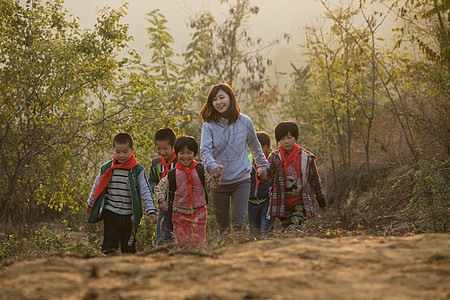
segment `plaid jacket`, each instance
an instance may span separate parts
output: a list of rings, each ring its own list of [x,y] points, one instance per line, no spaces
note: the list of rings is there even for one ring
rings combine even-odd
[[[326,206],[325,199],[325,195],[322,184],[315,165],[315,156],[305,149],[301,148],[299,155],[301,155],[301,163],[302,183],[303,187],[301,195],[302,197],[306,216],[310,217],[314,216],[315,208],[315,199],[319,202],[320,207]],[[268,159],[269,165],[267,169],[270,178],[274,177],[273,185],[270,200],[269,214],[278,217],[285,217],[285,207],[286,185],[282,157],[280,151],[277,150],[272,152]]]

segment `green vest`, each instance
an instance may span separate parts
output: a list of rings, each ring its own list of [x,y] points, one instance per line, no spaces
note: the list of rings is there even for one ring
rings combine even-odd
[[[135,230],[137,230],[140,225],[140,223],[143,213],[142,205],[139,193],[138,178],[141,172],[146,170],[139,164],[132,169],[131,169],[128,175],[128,180],[132,198],[132,211],[134,223]],[[89,223],[95,223],[103,220],[102,214],[107,188],[105,188],[101,194],[96,198],[90,215],[87,221]],[[101,168],[101,175],[112,165],[112,160],[103,165]]]

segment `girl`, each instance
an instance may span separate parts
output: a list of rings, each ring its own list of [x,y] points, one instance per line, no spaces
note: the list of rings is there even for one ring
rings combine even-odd
[[[201,138],[200,154],[206,165],[214,176],[221,176],[221,182],[220,187],[210,193],[217,222],[221,233],[229,229],[230,225],[230,198],[232,203],[231,222],[234,229],[245,229],[245,218],[250,190],[250,180],[251,164],[248,158],[249,149],[259,167],[258,176],[266,177],[266,167],[268,163],[261,149],[251,119],[247,116],[241,113],[235,94],[231,87],[225,82],[212,87],[208,94],[207,100],[200,112],[203,123]]]
[[[207,216],[206,207],[206,198],[205,187],[213,189],[219,186],[220,182],[220,176],[213,177],[210,173],[204,171],[204,167],[193,159],[198,152],[198,144],[194,137],[188,136],[182,136],[175,141],[174,150],[178,160],[175,168],[170,170],[154,189],[155,195],[162,211],[172,211],[173,233],[176,241],[179,246],[194,245],[202,245],[206,237],[206,230],[205,228]]]

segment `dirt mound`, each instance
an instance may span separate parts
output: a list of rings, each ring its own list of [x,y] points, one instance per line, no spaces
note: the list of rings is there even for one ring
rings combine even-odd
[[[293,299],[371,299],[448,299],[450,295],[450,234],[428,234],[408,237],[383,237],[353,236],[330,239],[311,237],[275,239],[231,245],[221,248],[215,253],[210,253],[203,256],[185,253],[158,253],[141,256],[121,256],[84,259],[72,257],[55,257],[14,264],[0,272],[0,299],[7,299]]]

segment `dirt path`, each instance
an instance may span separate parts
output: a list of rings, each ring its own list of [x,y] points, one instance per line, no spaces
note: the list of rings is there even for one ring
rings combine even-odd
[[[450,299],[450,234],[432,234],[407,237],[392,237],[388,238],[359,236],[325,239],[312,237],[277,239],[231,245],[223,248],[213,257],[180,254],[171,256],[161,253],[144,256],[124,256],[84,259],[69,257],[55,257],[14,264],[0,272],[0,299],[212,299]]]

